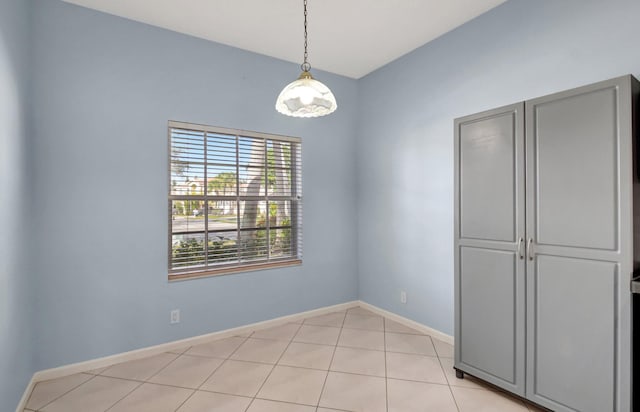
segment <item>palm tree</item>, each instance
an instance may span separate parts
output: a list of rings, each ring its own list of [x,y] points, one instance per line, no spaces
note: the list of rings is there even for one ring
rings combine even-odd
[[[246,196],[259,196],[261,187],[264,182],[264,169],[255,167],[254,168],[248,167],[247,170],[247,181]],[[254,201],[246,201],[241,222],[241,228],[252,227],[256,227],[256,223],[258,215],[258,202]],[[252,140],[251,147],[251,151],[249,160],[249,164],[255,165],[264,163],[264,144],[255,140]]]
[[[282,150],[286,148],[281,142],[273,141],[273,169],[275,176],[273,195],[276,196],[285,196],[290,195],[290,186],[287,177],[287,173],[285,160],[285,154]],[[288,219],[289,215],[289,204],[285,201],[280,200],[275,202],[276,207],[275,226],[280,226],[284,220]],[[282,230],[277,229],[275,233],[275,244],[277,245],[282,238]],[[287,248],[287,245],[281,245],[286,248]]]
[[[236,173],[232,172],[221,172],[213,178],[209,180],[208,185],[208,192],[211,193],[212,192],[219,196],[225,196],[228,194],[235,194],[236,180]],[[235,208],[230,209],[224,206],[226,201],[222,201],[223,207],[221,208],[218,201],[216,207],[216,208],[221,209],[223,215],[230,211],[232,213],[234,212]]]

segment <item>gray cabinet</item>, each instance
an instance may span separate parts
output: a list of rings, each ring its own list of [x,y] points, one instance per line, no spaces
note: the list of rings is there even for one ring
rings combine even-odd
[[[556,411],[631,411],[631,297],[629,286],[634,268],[633,227],[634,168],[633,163],[633,112],[639,89],[637,81],[631,75],[461,118],[455,121],[455,288],[456,292],[455,365],[459,372],[465,372]]]

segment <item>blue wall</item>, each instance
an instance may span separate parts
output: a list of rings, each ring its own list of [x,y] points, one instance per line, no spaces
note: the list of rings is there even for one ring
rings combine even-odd
[[[33,143],[35,244],[37,263],[37,369],[54,367],[357,299],[355,165],[356,80],[316,71],[316,76],[332,87],[341,109],[330,117],[308,120],[287,118],[274,111],[275,100],[282,87],[298,76],[300,66],[55,1],[37,0],[34,9]],[[304,266],[171,283],[167,282],[167,120],[174,120],[303,137]],[[169,325],[169,311],[180,307],[182,323]]]
[[[29,22],[29,3],[22,0],[0,0],[0,411],[10,411],[17,404],[33,372],[32,356],[33,352],[32,337],[33,319],[31,315],[33,283],[23,247],[27,246],[25,233],[28,229],[30,217],[28,213],[30,177],[26,162],[28,135],[27,118],[28,104]]]
[[[451,334],[453,329],[453,118],[629,73],[640,75],[640,56],[638,52],[640,4],[637,0],[622,1],[576,0],[512,0],[363,78],[359,83],[360,102],[357,161],[358,169],[358,239],[359,291],[360,299]],[[400,289],[408,291],[408,304],[402,305],[399,300]]]

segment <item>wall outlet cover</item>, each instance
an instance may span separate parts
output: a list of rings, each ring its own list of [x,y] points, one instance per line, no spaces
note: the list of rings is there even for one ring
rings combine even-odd
[[[170,323],[173,324],[180,323],[180,311],[179,309],[175,309],[170,312]]]

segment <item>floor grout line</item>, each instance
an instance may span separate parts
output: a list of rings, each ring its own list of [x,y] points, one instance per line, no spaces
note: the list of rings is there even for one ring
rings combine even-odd
[[[188,396],[187,396],[183,402],[181,402],[175,410],[174,412],[178,411],[194,394],[198,392],[197,390],[193,390],[192,388],[192,393]]]
[[[445,378],[448,384],[447,384],[449,391],[450,392],[455,405],[458,412],[460,412],[460,408],[453,392],[452,386],[450,382],[448,377],[441,360],[438,357],[438,362],[445,376]]]
[[[105,412],[111,409],[116,405],[127,397],[132,393],[143,385],[147,383],[151,379],[178,359],[183,355],[178,355],[170,361],[156,372],[151,375],[144,380],[127,379],[123,378],[115,377],[110,376],[98,375],[99,376],[112,379],[119,379],[134,382],[140,383],[134,388],[104,411]],[[114,364],[101,371],[101,374],[109,370],[113,366],[118,364]],[[175,353],[171,355],[176,355]],[[159,356],[159,354],[155,356]]]
[[[290,346],[298,332],[302,328],[303,324],[298,324],[298,328],[297,328],[296,332],[290,340],[289,340],[287,345],[276,361],[271,370],[260,386],[256,392],[254,397],[245,410],[245,412],[248,411],[251,406],[257,397],[267,381],[284,355]]]
[[[182,354],[178,354],[175,358],[170,361],[165,365],[157,371],[142,381],[147,382],[158,374],[164,370],[178,359],[184,355]],[[104,369],[106,370],[102,372],[105,372],[109,369]]]
[[[177,412],[188,400],[192,398],[194,394],[198,392],[204,383],[206,383],[217,370],[228,360],[229,360],[232,355],[249,339],[253,332],[251,332],[248,337],[244,337],[244,340],[221,362],[203,381],[183,402],[176,408],[174,412]],[[184,352],[182,357],[189,349]]]
[[[331,372],[331,368],[335,355],[344,327],[343,327],[346,316],[348,312],[345,312],[341,322],[340,331],[338,335],[328,367],[326,376],[322,386],[316,407],[316,411],[318,409],[321,401],[322,397],[328,378],[329,373]]]
[[[44,405],[38,408],[37,410],[41,410],[65,395],[74,390],[94,379],[97,375],[93,375],[92,377],[85,381],[79,384],[65,392],[60,395],[54,399],[50,401]],[[37,385],[35,385],[30,395],[29,396],[28,400],[30,400],[34,390]],[[25,403],[28,404],[28,401]]]
[[[116,405],[140,387],[146,383],[142,382],[140,383],[130,391],[107,408],[104,412],[106,412],[111,409]]]
[[[267,398],[263,398],[257,396],[253,398],[256,400],[271,402],[278,403],[282,403],[300,406],[312,407],[316,409],[318,407],[314,404],[310,404],[295,402],[284,400],[276,400]]]

